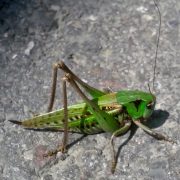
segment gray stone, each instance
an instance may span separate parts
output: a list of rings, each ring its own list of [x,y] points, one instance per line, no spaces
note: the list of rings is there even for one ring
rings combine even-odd
[[[167,142],[159,142],[138,128],[131,140],[125,144],[130,132],[115,139],[115,148],[119,150],[117,167],[114,175],[110,174],[111,162],[111,152],[109,141],[111,135],[107,133],[89,136],[83,138],[77,134],[69,134],[69,143],[81,139],[69,149],[68,153],[64,155],[60,153],[55,157],[44,160],[42,154],[47,150],[52,150],[60,144],[63,134],[59,132],[47,132],[27,130],[12,124],[7,120],[23,120],[32,116],[31,112],[40,113],[46,112],[49,99],[52,76],[52,64],[61,59],[80,77],[93,86],[101,89],[109,88],[115,91],[126,89],[137,89],[148,91],[148,82],[152,88],[153,71],[156,43],[156,39],[159,23],[159,18],[152,1],[144,0],[130,0],[126,1],[118,0],[75,0],[71,1],[65,0],[21,1],[0,0],[0,114],[0,179],[7,180],[52,180],[85,179],[140,180],[162,179],[177,180],[180,176],[179,166],[180,162],[179,140],[180,136],[179,126],[180,112],[180,58],[179,25],[178,21],[180,4],[178,0],[159,1],[159,6],[162,16],[162,23],[155,84],[155,89],[157,100],[155,112],[150,120],[149,126],[172,137],[178,143],[173,145]],[[77,94],[68,87],[68,103],[72,104],[81,101]],[[62,107],[62,97],[61,87],[58,86],[56,102],[54,109]],[[61,71],[58,75],[59,84],[63,74]],[[27,44],[33,42],[26,53]]]

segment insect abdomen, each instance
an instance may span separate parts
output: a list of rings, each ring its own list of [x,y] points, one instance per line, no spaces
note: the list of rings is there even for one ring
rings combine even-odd
[[[88,116],[90,117],[83,118],[83,117],[78,120],[72,121],[68,123],[69,129],[70,131],[86,134],[95,134],[101,132],[103,132],[102,128],[100,126],[97,121],[94,117],[93,115]]]
[[[94,116],[90,111],[84,108],[80,108],[79,112],[77,107],[75,108],[68,109],[69,114],[68,121],[68,125],[69,131],[74,132],[86,134],[95,134],[101,132],[103,132],[103,130]],[[64,129],[64,116],[63,109],[56,111],[37,116],[36,116],[32,118],[21,122],[19,121],[10,121],[16,124],[21,125],[26,128],[31,129],[43,129],[59,131],[63,131]],[[120,107],[116,105],[110,106],[101,106],[100,108],[110,114],[114,116],[120,113]]]

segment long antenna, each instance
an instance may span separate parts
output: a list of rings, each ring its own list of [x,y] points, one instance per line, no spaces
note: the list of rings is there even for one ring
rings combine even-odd
[[[159,17],[159,24],[158,33],[156,46],[155,57],[154,61],[153,76],[153,90],[155,93],[155,85],[154,87],[155,80],[156,70],[157,62],[157,58],[159,46],[160,37],[161,33],[161,13],[157,3],[156,4],[156,0],[153,0],[155,6]]]

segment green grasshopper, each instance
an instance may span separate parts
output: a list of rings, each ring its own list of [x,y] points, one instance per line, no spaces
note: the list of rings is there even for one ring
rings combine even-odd
[[[49,112],[45,114],[33,117],[33,118],[23,121],[10,121],[14,123],[21,125],[26,128],[41,129],[48,129],[55,130],[64,131],[64,135],[62,145],[58,147],[55,151],[50,152],[46,155],[51,155],[55,154],[60,151],[65,152],[66,151],[68,136],[68,132],[74,132],[86,134],[94,134],[102,132],[108,132],[112,133],[110,142],[112,147],[113,156],[112,167],[111,171],[114,172],[116,164],[116,159],[113,140],[116,136],[123,134],[128,131],[133,123],[144,130],[144,131],[158,139],[173,142],[170,138],[151,129],[145,126],[142,122],[149,118],[153,112],[156,102],[156,98],[153,94],[136,90],[132,91],[131,90],[127,90],[115,92],[104,92],[94,88],[90,86],[77,77],[63,62],[61,62],[54,65],[54,74],[51,97],[50,103],[48,109]],[[55,95],[57,75],[57,71],[59,68],[66,72],[63,80],[64,108],[56,111],[51,111],[52,109]],[[67,107],[67,103],[66,82],[69,82],[72,86],[79,94],[84,101],[84,103],[81,103],[70,106]],[[82,91],[79,86],[85,89],[87,93],[93,97],[90,100]]]
[[[53,78],[51,92],[50,102],[48,108],[48,112],[44,114],[36,116],[24,121],[20,121],[10,120],[14,123],[22,126],[29,129],[47,129],[60,131],[64,131],[62,143],[57,149],[46,154],[45,156],[49,156],[57,154],[60,151],[65,153],[67,149],[68,135],[69,132],[74,132],[86,134],[94,134],[102,132],[108,132],[113,133],[111,137],[110,142],[112,149],[112,165],[111,172],[114,173],[117,161],[115,155],[116,153],[114,147],[114,138],[127,132],[131,127],[133,123],[137,126],[144,130],[145,132],[159,140],[163,140],[173,142],[173,140],[165,135],[159,133],[149,128],[143,124],[151,115],[153,113],[156,102],[156,97],[151,92],[146,92],[135,90],[123,90],[116,92],[107,92],[99,90],[91,86],[84,82],[69,69],[63,62],[59,62],[53,66]],[[54,111],[52,111],[53,106],[55,97],[57,80],[57,75],[58,69],[62,69],[65,73],[62,79],[63,94],[64,108]],[[69,106],[67,106],[67,92],[66,83],[68,82],[80,96],[84,102]],[[91,100],[82,90],[82,89],[93,98]],[[158,50],[158,44],[157,47]]]

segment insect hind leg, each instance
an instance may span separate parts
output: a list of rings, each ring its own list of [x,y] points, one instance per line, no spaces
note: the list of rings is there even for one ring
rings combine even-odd
[[[68,68],[62,60],[61,62],[60,62],[57,64],[58,68],[59,68],[65,72],[65,73],[70,74],[70,75],[74,81],[75,81],[83,88],[94,98],[96,98],[103,95],[107,94],[107,92],[104,92],[93,87],[83,81]]]
[[[54,64],[53,67],[53,76],[51,90],[50,99],[47,111],[48,112],[52,111],[53,106],[54,104],[55,94],[56,92],[57,78],[58,65],[56,64]]]
[[[94,98],[107,94],[109,92],[104,92],[97,89],[89,85],[83,81],[68,68],[63,61],[58,62],[60,63],[55,63],[53,66],[53,77],[52,81],[51,92],[50,99],[47,111],[48,112],[52,111],[52,110],[54,103],[55,95],[56,91],[57,79],[57,75],[58,69],[60,69],[66,73],[70,74],[74,80],[80,84],[90,95]]]
[[[57,154],[58,152],[62,152],[63,153],[67,152],[67,148],[68,136],[68,116],[67,101],[67,89],[66,84],[67,78],[65,77],[62,78],[63,90],[63,95],[64,111],[64,132],[62,142],[58,147],[58,148],[52,151],[50,151],[44,156],[51,156]]]

